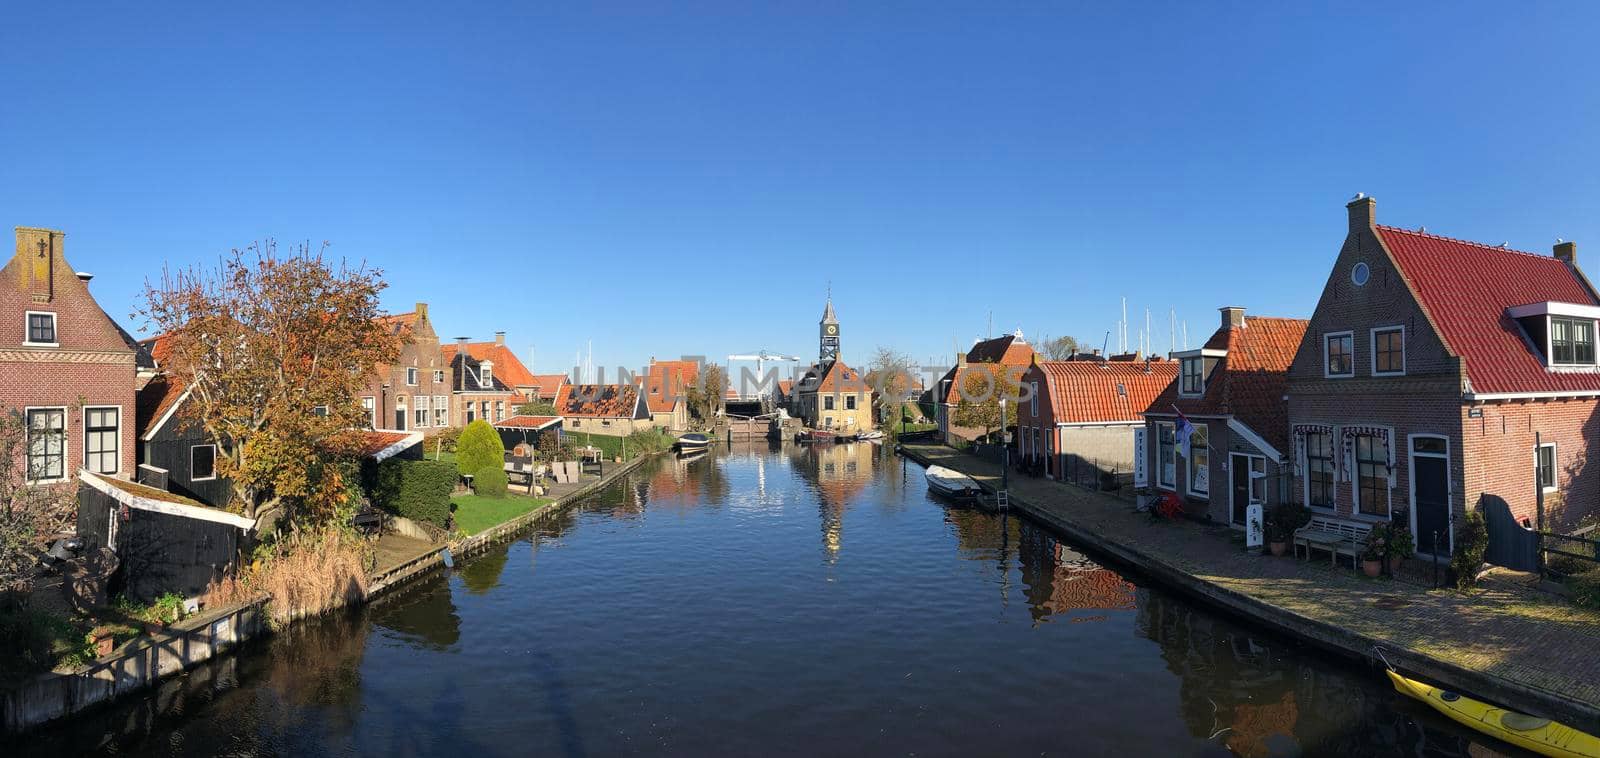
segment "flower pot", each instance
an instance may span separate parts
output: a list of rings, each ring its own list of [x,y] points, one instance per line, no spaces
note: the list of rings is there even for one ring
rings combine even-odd
[[[1405,558],[1401,556],[1390,556],[1388,559],[1389,570],[1391,574],[1397,574],[1403,567]]]
[[[101,634],[96,636],[94,642],[95,649],[97,657],[106,657],[113,653],[115,649],[115,641],[111,633]]]
[[[1378,577],[1381,573],[1383,562],[1380,560],[1367,560],[1363,559],[1362,566],[1364,573],[1370,577]]]
[[[1286,541],[1273,541],[1268,543],[1270,552],[1274,556],[1282,556],[1287,553],[1288,545]]]

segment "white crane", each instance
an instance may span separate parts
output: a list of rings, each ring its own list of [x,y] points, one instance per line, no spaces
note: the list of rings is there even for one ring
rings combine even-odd
[[[799,357],[773,353],[763,349],[754,354],[736,354],[727,356],[729,361],[755,361],[758,380],[762,384],[756,388],[758,392],[762,390],[771,391],[775,388],[766,387],[767,379],[765,368],[767,362],[777,362],[781,361],[796,362],[802,360]],[[730,386],[733,381],[733,377],[729,376]],[[744,393],[740,392],[742,398]]]

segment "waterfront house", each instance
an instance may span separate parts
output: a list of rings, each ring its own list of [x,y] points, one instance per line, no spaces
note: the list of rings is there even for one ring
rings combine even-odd
[[[840,354],[841,328],[829,297],[819,324],[819,360],[806,371],[794,386],[795,413],[808,427],[850,433],[870,431],[875,428],[871,399],[872,390],[862,374],[845,363]]]
[[[658,361],[652,358],[646,372],[635,380],[643,387],[647,405],[654,424],[663,429],[678,431],[687,429],[689,420],[687,392],[699,376],[699,365],[697,361],[682,360]]]
[[[1549,256],[1376,224],[1374,200],[1361,196],[1348,205],[1348,231],[1289,373],[1288,418],[1297,467],[1296,496],[1321,515],[1360,522],[1396,521],[1413,528],[1420,553],[1451,554],[1456,525],[1468,509],[1508,510],[1514,518],[1533,524],[1542,498],[1548,524],[1563,529],[1594,513],[1600,492],[1600,470],[1588,464],[1600,427],[1600,366],[1595,345],[1600,297],[1577,266],[1575,244],[1560,241]]]
[[[454,359],[464,348],[470,357],[469,363],[477,363],[480,369],[484,363],[490,364],[495,382],[512,392],[513,396],[508,401],[509,413],[514,413],[514,406],[529,402],[552,399],[564,378],[559,375],[542,377],[533,374],[506,344],[506,332],[498,331],[491,342],[474,342],[459,340],[455,343],[441,345],[446,360],[454,368],[459,362]],[[482,398],[477,398],[477,417],[493,418],[482,415]],[[458,405],[464,413],[466,401],[462,400]],[[459,390],[460,381],[454,384]]]
[[[1108,477],[1131,478],[1134,468],[1135,432],[1145,424],[1141,415],[1176,377],[1176,365],[1170,361],[1144,360],[1119,360],[1047,361],[1035,355],[1022,377],[1022,401],[1015,410],[1016,438],[1014,445],[1020,461],[1038,466],[1047,477],[1098,486]]]
[[[26,428],[22,459],[11,464],[21,467],[26,482],[43,485],[71,482],[81,470],[112,477],[131,478],[134,467],[132,412],[138,371],[134,341],[102,309],[89,291],[90,274],[74,271],[64,256],[64,232],[17,226],[15,252],[0,274],[0,315],[8,324],[0,333],[0,410],[17,414]]]
[[[381,321],[400,344],[399,358],[393,364],[376,367],[361,398],[362,405],[368,412],[371,428],[382,429],[430,431],[449,427],[458,416],[451,412],[452,386],[449,363],[441,351],[437,334],[432,325],[427,303],[418,302],[412,312],[382,317]]]
[[[1248,316],[1243,308],[1223,307],[1220,326],[1201,348],[1174,353],[1179,379],[1168,385],[1144,414],[1145,424],[1140,465],[1136,480],[1165,491],[1180,493],[1191,503],[1191,512],[1207,515],[1211,520],[1243,528],[1249,504],[1260,504],[1266,508],[1289,499],[1291,472],[1286,409],[1283,398],[1290,366],[1306,332],[1307,320]],[[1192,423],[1191,454],[1186,459],[1178,448],[1176,426],[1179,411]]]
[[[986,386],[994,386],[995,381],[1017,381],[1034,360],[1036,353],[1023,338],[1020,330],[1010,335],[977,341],[968,352],[956,354],[956,365],[949,369],[932,388],[935,416],[939,437],[949,444],[953,444],[958,440],[972,440],[984,433],[983,429],[960,427],[953,422],[953,415],[973,371],[985,371],[992,375],[985,380]]]
[[[611,436],[625,436],[637,431],[653,427],[652,418],[643,395],[636,384],[568,384],[563,386],[555,401],[559,416],[564,419],[563,427],[566,434],[583,433]]]
[[[483,351],[481,358],[473,354],[470,343],[462,340],[458,345],[442,348],[450,367],[452,412],[462,426],[479,419],[494,423],[515,414],[515,407],[521,398],[501,374],[502,366],[496,358],[507,359],[516,362],[510,367],[513,372],[520,371],[524,380],[531,381],[531,376],[512,355],[500,356],[494,351]]]

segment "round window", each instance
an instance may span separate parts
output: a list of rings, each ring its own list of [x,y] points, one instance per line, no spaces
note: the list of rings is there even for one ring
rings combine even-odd
[[[1351,279],[1356,286],[1363,286],[1370,280],[1370,270],[1368,265],[1364,262],[1358,262],[1353,268],[1351,274]]]

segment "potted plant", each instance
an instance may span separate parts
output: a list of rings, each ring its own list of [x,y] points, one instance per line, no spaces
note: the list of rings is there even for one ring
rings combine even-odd
[[[1405,560],[1412,558],[1415,554],[1415,539],[1408,527],[1401,525],[1392,525],[1389,529],[1385,552],[1391,574],[1397,573],[1402,567]]]
[[[1275,556],[1282,556],[1287,552],[1289,543],[1293,538],[1294,532],[1304,526],[1310,519],[1310,512],[1303,507],[1292,503],[1281,503],[1273,507],[1267,518],[1265,535],[1270,552]]]
[[[1380,525],[1375,527],[1369,532],[1361,554],[1363,572],[1370,577],[1378,577],[1381,573],[1386,552],[1385,528]]]
[[[115,651],[114,627],[102,625],[94,628],[87,636],[95,651],[97,657],[107,657]]]

